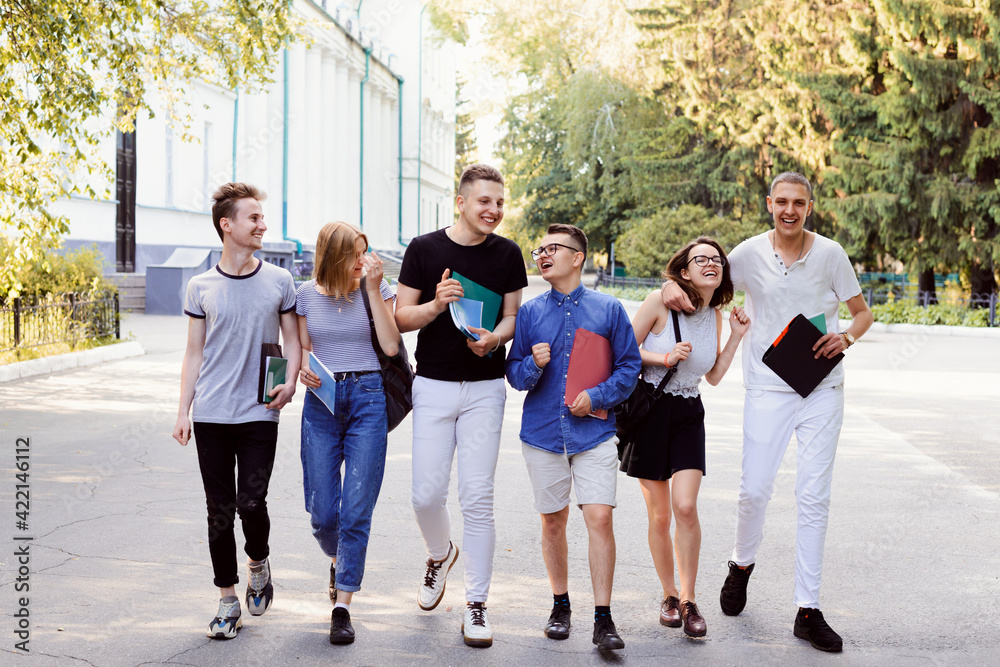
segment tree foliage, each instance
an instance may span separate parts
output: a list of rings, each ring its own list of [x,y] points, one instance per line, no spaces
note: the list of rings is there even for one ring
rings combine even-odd
[[[289,3],[258,0],[48,0],[44,2],[0,0],[0,229],[18,242],[11,258],[0,270],[0,285],[6,286],[7,296],[15,296],[23,287],[17,279],[18,267],[39,257],[68,230],[68,222],[47,210],[54,200],[74,194],[106,196],[100,189],[112,180],[111,169],[96,155],[100,141],[116,130],[131,131],[138,112],[149,111],[150,90],[156,89],[166,109],[185,97],[186,84],[199,79],[228,88],[266,83],[280,48],[295,28]]]

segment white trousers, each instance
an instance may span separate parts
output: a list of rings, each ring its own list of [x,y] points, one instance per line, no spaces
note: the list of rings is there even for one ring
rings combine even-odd
[[[835,456],[844,414],[844,393],[842,385],[832,388],[818,389],[804,399],[794,392],[747,390],[744,408],[743,427],[744,439],[735,546],[731,560],[742,566],[754,563],[762,538],[767,505],[772,495],[775,479],[793,432],[798,443],[795,493],[797,504],[795,587],[795,603],[801,607],[819,608],[819,593]]]
[[[451,469],[456,449],[458,453],[458,492],[464,526],[461,550],[464,554],[466,597],[469,602],[486,602],[491,581],[496,534],[494,515],[494,484],[506,395],[504,379],[469,382],[447,382],[416,376],[412,390],[413,400],[412,503],[429,557],[439,561],[447,556],[451,539],[450,522],[447,500]]]

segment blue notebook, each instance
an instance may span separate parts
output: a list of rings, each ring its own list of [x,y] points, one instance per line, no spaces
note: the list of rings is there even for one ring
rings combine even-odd
[[[309,366],[311,371],[319,377],[321,386],[317,388],[310,387],[306,389],[311,392],[327,407],[331,414],[335,415],[336,386],[336,382],[331,372],[318,359],[312,351],[309,352]]]

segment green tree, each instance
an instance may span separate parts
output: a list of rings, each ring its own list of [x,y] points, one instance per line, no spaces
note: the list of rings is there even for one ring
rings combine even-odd
[[[463,169],[472,162],[478,149],[475,131],[475,121],[469,108],[470,102],[462,96],[465,83],[461,78],[456,78],[456,89],[455,154],[455,187],[457,192],[459,180]]]
[[[149,89],[156,88],[167,109],[184,99],[186,84],[199,79],[229,88],[263,85],[274,67],[279,49],[296,28],[289,3],[257,0],[93,0],[89,2],[0,0],[0,230],[17,244],[9,261],[0,268],[0,284],[6,297],[16,296],[23,288],[17,277],[20,268],[45,253],[69,227],[66,219],[54,215],[47,209],[54,200],[79,193],[95,197],[105,195],[113,172],[96,154],[100,142],[116,130],[131,131],[139,111],[154,112],[147,103]]]

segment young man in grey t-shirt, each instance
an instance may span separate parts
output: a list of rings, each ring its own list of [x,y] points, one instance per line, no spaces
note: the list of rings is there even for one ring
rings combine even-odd
[[[234,525],[237,511],[241,520],[248,559],[248,586],[245,599],[251,615],[263,615],[271,604],[273,593],[268,560],[270,523],[265,502],[276,451],[278,412],[294,395],[301,354],[296,322],[294,282],[289,272],[254,257],[266,228],[260,202],[265,195],[254,186],[238,183],[224,184],[213,196],[213,223],[224,245],[219,264],[189,281],[184,310],[190,318],[186,353],[183,361],[179,414],[172,437],[185,446],[195,430],[199,464],[207,499],[209,542],[215,584],[220,590],[220,609],[209,625],[208,637],[223,639],[233,638],[242,624],[240,605],[234,586],[239,582]],[[287,362],[286,381],[269,392],[272,400],[264,405],[256,401],[262,343],[277,343],[280,328]],[[193,420],[188,417],[193,404]]]

